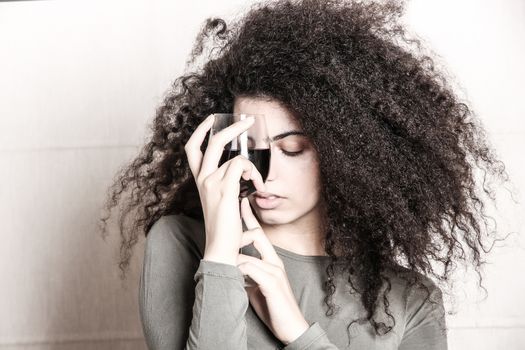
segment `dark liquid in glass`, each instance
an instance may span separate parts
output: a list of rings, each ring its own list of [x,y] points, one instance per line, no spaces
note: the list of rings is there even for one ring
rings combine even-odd
[[[264,182],[265,182],[269,172],[270,162],[270,149],[269,148],[265,149],[248,149],[248,159],[255,165],[257,169],[261,174]],[[240,184],[240,197],[245,197],[256,191],[256,189],[253,184],[252,180],[245,180],[241,177]],[[219,162],[219,167],[227,161],[239,155],[241,151],[237,150],[230,150],[224,149]]]

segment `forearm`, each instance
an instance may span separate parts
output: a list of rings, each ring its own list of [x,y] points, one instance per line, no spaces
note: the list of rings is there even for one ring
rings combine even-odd
[[[236,266],[202,259],[195,275],[196,286],[195,291],[195,299],[193,307],[193,316],[186,346],[186,350],[227,349],[238,350],[247,349],[247,330],[245,316],[249,303],[244,286],[244,279],[242,274]]]

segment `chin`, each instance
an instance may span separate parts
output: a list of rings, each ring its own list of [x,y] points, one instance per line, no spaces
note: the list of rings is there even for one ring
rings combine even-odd
[[[257,218],[260,224],[273,225],[281,225],[290,223],[296,220],[297,218],[282,210],[277,209],[273,210],[257,210],[256,208],[255,213]]]

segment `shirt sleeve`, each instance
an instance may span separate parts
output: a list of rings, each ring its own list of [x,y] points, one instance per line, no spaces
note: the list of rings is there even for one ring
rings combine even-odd
[[[398,350],[447,350],[447,338],[445,316],[442,294],[441,290],[434,284],[430,282],[429,286],[430,292],[428,298],[425,298],[426,292],[417,291],[412,293],[412,297],[408,299],[406,312],[407,316],[404,333]]]
[[[217,262],[202,260],[194,243],[188,236],[188,228],[175,220],[161,218],[152,227],[147,237],[139,291],[139,308],[141,321],[146,343],[149,350],[171,349],[201,350],[212,349],[247,349],[247,340],[245,315],[249,302],[244,286],[244,278],[237,266]]]
[[[307,330],[296,339],[281,349],[286,350],[339,350],[328,338],[326,332],[322,328],[318,322],[314,322]]]

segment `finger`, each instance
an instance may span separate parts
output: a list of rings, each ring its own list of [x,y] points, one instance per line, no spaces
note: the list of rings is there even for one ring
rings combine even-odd
[[[210,130],[213,124],[214,120],[214,114],[210,114],[204,121],[199,124],[185,145],[184,148],[187,155],[189,166],[192,173],[195,178],[199,175],[203,156],[202,152],[200,148],[208,131]]]
[[[212,136],[208,144],[207,149],[203,157],[201,168],[201,173],[204,178],[216,170],[225,145],[230,142],[237,136],[252,126],[254,122],[254,118],[247,118],[234,123]]]
[[[252,180],[257,190],[261,191],[265,191],[265,187],[264,182],[260,173],[256,169],[254,164],[247,159],[242,156],[238,156],[232,159],[225,172],[223,180],[226,183],[231,185],[225,187],[225,192],[229,192],[231,194],[235,193],[238,197],[239,191],[239,181],[241,177],[246,180]]]
[[[261,292],[264,296],[264,291],[274,289],[274,284],[276,280],[275,275],[271,274],[264,270],[261,266],[251,262],[243,262],[237,266],[245,276],[249,276],[253,281],[259,285]]]
[[[241,202],[241,216],[243,219],[245,223],[248,230],[254,230],[258,228],[262,229],[262,228],[257,219],[253,213],[251,208],[250,203],[247,197],[245,197]]]
[[[236,262],[237,265],[245,263],[251,263],[256,265],[261,269],[266,272],[273,275],[276,275],[279,271],[278,272],[279,267],[275,266],[255,257],[243,254],[238,254]]]
[[[254,186],[260,191],[266,191],[266,186],[263,179],[261,174],[252,162],[242,156],[238,156],[224,163],[219,169],[215,171],[219,179],[223,179],[231,164],[236,158],[240,158],[242,162],[242,160],[247,160],[252,167],[250,172],[244,171],[241,176],[244,180],[249,180],[255,177]],[[252,172],[255,171],[255,173]]]
[[[261,259],[266,262],[279,267],[284,268],[284,265],[281,259],[276,252],[272,244],[257,221],[252,212],[249,202],[247,198],[243,198],[241,201],[241,216],[245,223],[247,228],[253,227],[253,229],[245,231],[241,237],[240,249],[241,248],[252,243],[261,256]]]
[[[259,253],[262,260],[275,266],[279,267],[284,268],[284,264],[282,260],[276,252],[273,246],[264,233],[261,230],[257,229],[252,231],[245,231],[241,237],[240,249],[241,248],[252,243],[255,248]]]

